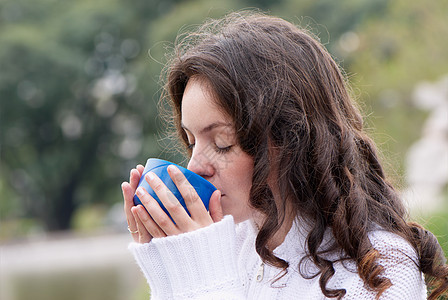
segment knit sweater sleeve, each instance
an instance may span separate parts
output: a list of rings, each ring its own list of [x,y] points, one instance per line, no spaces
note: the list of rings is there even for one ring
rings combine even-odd
[[[384,271],[383,276],[389,279],[392,285],[382,293],[379,299],[390,300],[410,299],[415,300],[426,299],[426,285],[423,276],[418,267],[418,260],[416,252],[409,243],[402,238],[392,233],[384,231],[374,231],[369,235],[371,243],[375,249],[379,251],[381,257],[378,262],[384,267]],[[357,276],[347,276],[344,283],[347,293],[344,299],[376,299],[376,293],[367,287],[361,279]]]
[[[151,299],[244,299],[244,289],[238,274],[236,262],[235,231],[235,226],[232,216],[226,216],[223,220],[201,229],[191,232],[163,238],[155,238],[150,242],[145,244],[131,243],[129,247],[148,282],[151,290]]]
[[[378,262],[385,267],[384,276],[391,280],[392,286],[386,290],[380,299],[426,299],[426,285],[423,276],[418,267],[418,259],[416,251],[407,241],[393,233],[382,231],[376,231],[370,237],[373,247],[379,251],[382,257]]]

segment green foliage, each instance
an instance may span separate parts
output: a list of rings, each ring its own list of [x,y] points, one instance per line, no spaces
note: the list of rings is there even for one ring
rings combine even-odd
[[[276,14],[282,16],[310,30],[320,37],[322,43],[326,44],[329,50],[333,50],[335,44],[343,33],[354,30],[363,23],[374,16],[381,15],[387,6],[388,0],[368,1],[370,0],[344,0],[340,1],[318,0],[304,0],[300,1],[290,0],[284,0],[281,5],[272,7],[272,11]]]
[[[9,211],[9,217],[20,216],[42,219],[48,229],[67,229],[74,211],[79,204],[93,202],[112,203],[120,200],[119,192],[110,197],[109,190],[127,177],[128,169],[139,161],[143,142],[143,127],[151,123],[156,114],[155,104],[151,101],[145,103],[143,95],[153,95],[154,86],[138,85],[136,78],[140,77],[141,70],[134,71],[133,66],[144,65],[146,57],[141,48],[144,42],[138,34],[143,35],[151,19],[142,19],[137,23],[133,18],[140,13],[136,9],[148,10],[148,4],[159,5],[160,1],[134,1],[134,7],[126,1],[78,1],[74,2],[52,1],[6,1],[0,32],[0,66],[2,70],[0,78],[0,91],[1,107],[0,116],[2,157],[2,185],[8,185],[3,190],[11,191],[7,200],[17,204],[14,211]],[[157,131],[153,126],[147,126],[146,136],[150,137]],[[159,150],[156,145],[151,152],[144,155],[156,155]],[[13,16],[7,14],[12,11]]]
[[[91,205],[85,205],[78,207],[74,214],[72,218],[71,225],[71,229],[76,232],[85,232],[87,233],[93,230],[97,230],[103,226],[103,216],[107,214],[107,206],[96,204]]]
[[[362,99],[368,103],[372,117],[369,121],[376,131],[390,136],[385,141],[382,137],[376,141],[381,144],[386,143],[391,152],[399,157],[391,161],[394,168],[403,171],[403,160],[407,149],[421,134],[421,125],[426,115],[415,108],[412,102],[412,92],[416,85],[423,80],[436,81],[448,71],[448,57],[447,52],[448,40],[441,37],[448,36],[448,27],[443,24],[448,5],[445,1],[422,2],[421,1],[390,1],[387,8],[382,15],[369,20],[362,25],[359,30],[360,48],[354,53],[350,68],[357,80],[357,85],[362,91]]]
[[[367,126],[373,128],[374,138],[386,153],[390,167],[400,175],[404,172],[403,160],[408,147],[420,134],[420,127],[426,115],[415,108],[410,101],[413,88],[419,81],[437,79],[448,69],[447,30],[445,23],[447,4],[443,1],[419,2],[381,0],[377,1],[331,0],[236,1],[98,0],[59,1],[55,0],[10,0],[1,2],[0,27],[0,150],[2,164],[0,183],[0,217],[11,224],[18,218],[34,220],[31,224],[43,224],[50,230],[69,228],[75,211],[81,207],[106,207],[121,200],[119,184],[127,179],[129,170],[149,157],[158,156],[180,161],[182,157],[174,155],[171,146],[163,149],[160,139],[165,129],[158,118],[157,103],[160,93],[159,75],[166,60],[165,54],[172,46],[176,35],[209,17],[217,17],[245,7],[259,7],[306,27],[316,34],[344,68],[367,115]]]
[[[365,0],[247,0],[243,1],[195,0],[82,0],[72,1],[50,0],[0,0],[0,202],[0,241],[49,230],[72,229],[83,232],[102,226],[102,219],[112,203],[121,202],[120,183],[128,178],[130,169],[150,157],[161,157],[180,162],[182,157],[174,154],[171,144],[161,139],[165,130],[158,115],[157,104],[160,93],[159,75],[177,34],[199,24],[207,17],[217,17],[247,7],[257,7],[306,27],[316,35],[345,70],[354,89],[354,93],[367,116],[366,125],[383,152],[391,172],[399,178],[405,172],[404,159],[407,149],[421,135],[420,128],[428,113],[417,110],[412,103],[412,90],[421,80],[437,80],[448,71],[448,27],[446,23],[447,1]],[[90,270],[77,273],[24,275],[13,282],[19,299],[107,299],[116,299],[120,294],[116,288],[121,278],[113,269]],[[448,257],[448,211],[446,207],[431,217],[426,216],[420,222],[436,235]],[[147,285],[143,282],[133,295],[126,295],[127,299],[148,299]]]
[[[373,129],[371,135],[384,153],[389,172],[394,176],[399,177],[403,175],[405,170],[404,161],[407,149],[421,134],[421,126],[427,114],[415,108],[411,100],[413,90],[418,83],[424,80],[437,80],[448,71],[448,40],[442,37],[448,36],[448,27],[444,25],[448,6],[447,1],[433,1],[429,2],[397,0],[363,1],[353,0],[333,1],[321,0],[315,1],[307,0],[301,1],[285,0],[282,5],[275,7],[274,12],[287,18],[310,30],[316,34],[345,70],[366,117],[366,126]]]
[[[448,257],[448,205],[446,205],[430,216],[423,216],[419,217],[417,221],[422,224],[425,228],[433,233],[437,238],[444,252],[445,257]],[[444,199],[448,199],[447,197]]]

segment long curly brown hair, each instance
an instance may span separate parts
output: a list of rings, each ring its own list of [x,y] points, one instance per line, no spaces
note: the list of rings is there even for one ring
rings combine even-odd
[[[363,132],[363,120],[348,91],[348,85],[339,67],[320,43],[307,32],[284,20],[259,13],[232,13],[221,20],[210,20],[197,31],[178,42],[167,72],[166,95],[173,109],[172,114],[177,133],[187,146],[188,140],[180,126],[182,94],[190,77],[199,75],[209,83],[215,93],[217,104],[233,119],[238,143],[254,160],[254,170],[250,195],[250,205],[267,216],[256,238],[256,249],[263,261],[287,271],[288,263],[274,255],[267,245],[285,220],[287,201],[293,206],[295,215],[308,222],[311,228],[307,237],[307,256],[319,269],[321,290],[326,297],[342,298],[347,292],[343,289],[330,289],[326,285],[334,273],[334,260],[328,259],[327,253],[341,250],[347,255],[339,260],[350,259],[355,261],[359,275],[369,287],[377,291],[378,297],[391,286],[390,280],[382,275],[384,270],[378,262],[380,254],[372,245],[367,234],[377,226],[401,236],[414,247],[419,258],[416,263],[427,278],[427,283],[432,289],[429,299],[435,299],[447,290],[448,269],[444,255],[436,238],[418,224],[406,222],[406,211],[398,194],[386,178],[374,142]],[[276,202],[268,181],[272,171],[277,169],[278,189],[283,205]],[[331,229],[334,239],[332,244],[323,251],[322,246],[326,229]]]

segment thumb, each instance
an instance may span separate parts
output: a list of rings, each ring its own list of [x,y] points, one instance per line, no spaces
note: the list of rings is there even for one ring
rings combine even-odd
[[[213,221],[214,222],[218,222],[222,220],[223,218],[223,214],[221,202],[221,193],[218,189],[212,195],[209,202],[209,209],[211,217]]]

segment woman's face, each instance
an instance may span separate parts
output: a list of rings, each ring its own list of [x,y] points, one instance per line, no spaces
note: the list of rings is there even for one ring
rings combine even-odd
[[[252,218],[252,210],[248,204],[253,172],[253,158],[242,151],[236,140],[235,132],[231,118],[218,109],[212,98],[213,94],[205,81],[201,79],[192,77],[188,82],[182,100],[181,112],[182,126],[185,130],[192,153],[191,159],[188,164],[188,169],[200,175],[212,183],[222,194],[221,201],[224,215],[231,214],[237,223]]]

